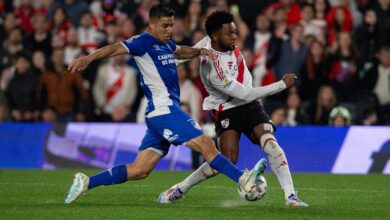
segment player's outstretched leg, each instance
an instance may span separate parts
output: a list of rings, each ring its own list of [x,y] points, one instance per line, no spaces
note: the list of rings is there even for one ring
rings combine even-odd
[[[169,189],[161,193],[160,194],[157,200],[158,203],[172,203],[181,198],[188,192],[191,187],[205,180],[218,174],[218,171],[212,169],[209,164],[205,162],[196,170],[192,173],[185,179],[181,182],[173,186]]]
[[[66,196],[65,201],[66,204],[70,204],[87,191],[96,187],[104,185],[105,186],[117,184],[120,184],[129,180],[137,180],[141,179],[146,178],[149,174],[154,168],[157,163],[161,158],[161,154],[160,154],[153,150],[146,149],[139,152],[135,161],[131,164],[117,166],[112,168],[90,177],[84,174],[80,173],[76,173],[72,184]]]
[[[264,151],[268,156],[270,167],[277,177],[277,178],[285,193],[286,205],[289,206],[298,206],[307,207],[308,205],[299,199],[295,191],[291,175],[286,157],[284,152],[282,148],[280,147],[273,134],[269,133],[265,133],[267,134],[262,135],[260,139],[260,143]]]
[[[231,161],[221,154],[216,150],[214,142],[209,138],[203,135],[201,135],[187,143],[187,146],[201,153],[208,163],[212,169],[216,170],[222,173],[236,182],[241,185],[241,188],[250,191],[252,184],[256,181],[258,176],[264,171],[266,164],[266,160],[264,159],[260,160],[252,170],[243,172],[233,165]],[[171,201],[169,195],[161,194],[157,202],[164,203],[169,203],[176,200],[184,195],[183,191],[180,190],[180,188],[173,186],[172,190],[168,190],[171,195]],[[170,202],[167,202],[168,199]]]
[[[89,177],[82,173],[76,173],[74,176],[72,185],[71,186],[66,196],[65,201],[66,204],[70,204],[71,203],[75,200],[81,195],[85,193],[88,189],[89,181]]]

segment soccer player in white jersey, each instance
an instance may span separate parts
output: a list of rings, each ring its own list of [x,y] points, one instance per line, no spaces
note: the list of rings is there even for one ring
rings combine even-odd
[[[205,57],[201,57],[200,72],[202,81],[209,95],[204,101],[203,106],[204,110],[213,110],[215,118],[216,130],[219,141],[220,151],[235,164],[238,157],[240,136],[243,133],[254,143],[259,145],[268,156],[269,162],[272,170],[276,175],[285,193],[286,206],[309,206],[298,198],[294,187],[286,157],[282,148],[281,148],[273,135],[275,128],[262,106],[255,100],[277,93],[294,84],[296,77],[294,74],[285,74],[282,80],[267,86],[254,88],[252,86],[252,77],[239,50],[236,46],[237,34],[237,29],[233,21],[233,17],[230,13],[222,11],[217,11],[212,14],[206,19],[205,28],[208,35],[194,46],[196,48],[208,48],[215,54],[213,58]],[[166,191],[161,193],[158,201],[162,203],[171,203],[183,197],[189,190],[193,186],[204,180],[217,174],[208,163],[205,163],[184,180]],[[181,194],[176,193],[178,190]]]
[[[69,204],[85,192],[97,186],[119,184],[129,180],[138,180],[147,177],[161,158],[166,155],[171,144],[178,145],[185,145],[201,153],[212,168],[224,174],[242,186],[245,190],[250,191],[252,186],[257,183],[257,177],[264,171],[266,164],[266,159],[261,159],[251,171],[242,171],[238,169],[225,157],[217,151],[213,141],[205,136],[196,122],[187,114],[181,110],[179,100],[180,92],[177,72],[175,63],[175,59],[189,59],[201,55],[209,54],[209,50],[175,45],[170,39],[174,22],[174,11],[163,5],[156,5],[150,9],[149,14],[150,18],[147,31],[138,36],[129,39],[125,41],[107,46],[95,51],[88,56],[72,61],[69,67],[70,72],[82,71],[94,60],[116,55],[129,53],[133,55],[140,70],[140,79],[142,88],[147,98],[148,103],[145,115],[146,119],[147,130],[140,147],[137,157],[133,163],[117,166],[90,177],[77,172],[64,202]]]

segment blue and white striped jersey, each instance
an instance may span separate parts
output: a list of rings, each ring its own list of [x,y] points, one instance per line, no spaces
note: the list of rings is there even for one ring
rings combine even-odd
[[[122,45],[126,47],[129,53],[133,55],[140,71],[140,81],[142,89],[148,101],[146,110],[146,114],[162,107],[168,111],[168,106],[175,105],[179,106],[180,102],[180,93],[179,82],[173,53],[179,48],[172,40],[169,40],[167,44],[163,44],[147,32],[140,34],[122,42]],[[160,113],[170,113],[165,111],[160,111]]]

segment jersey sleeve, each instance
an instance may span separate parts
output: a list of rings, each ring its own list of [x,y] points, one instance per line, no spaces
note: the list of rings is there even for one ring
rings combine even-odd
[[[252,101],[266,97],[272,95],[281,91],[286,88],[286,84],[282,80],[272,84],[265,86],[253,88],[251,87],[246,87],[240,83],[235,79],[231,77],[227,74],[225,72],[221,67],[219,59],[215,61],[207,61],[212,63],[211,65],[209,79],[214,88],[231,97],[247,101]]]
[[[181,47],[177,45],[171,40],[168,41],[168,46],[172,49],[172,53],[173,53],[178,49]]]
[[[138,56],[142,56],[145,52],[145,44],[147,44],[142,36],[138,35],[121,42],[122,45],[127,49],[129,54],[135,55]]]
[[[207,36],[205,37],[193,46],[193,48],[198,48],[196,49],[202,48],[206,48],[210,49],[208,47],[210,40],[211,39]],[[175,59],[176,66],[178,66],[190,60],[191,59],[187,59],[181,60]]]

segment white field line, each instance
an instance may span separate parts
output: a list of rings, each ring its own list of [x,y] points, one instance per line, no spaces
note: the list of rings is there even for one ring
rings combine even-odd
[[[366,190],[366,189],[341,188],[324,188],[308,187],[310,188],[298,187],[300,188],[295,188],[299,191],[310,191],[333,192],[350,192],[373,193],[389,193],[390,191],[389,190],[373,189]],[[64,184],[57,184],[41,182],[0,182],[0,186],[27,186],[25,187],[32,186],[43,186],[41,187],[55,186],[57,187]],[[131,184],[123,184],[115,186],[116,187],[131,188],[161,188],[161,186],[142,184],[133,184],[129,183]],[[205,186],[199,185],[194,187],[204,189],[228,190],[231,190],[235,188],[231,186],[214,185],[216,186]],[[279,186],[277,187],[268,188],[268,190],[275,191],[273,190],[278,191],[282,190]],[[70,185],[70,182],[69,184],[65,184],[71,186]]]

